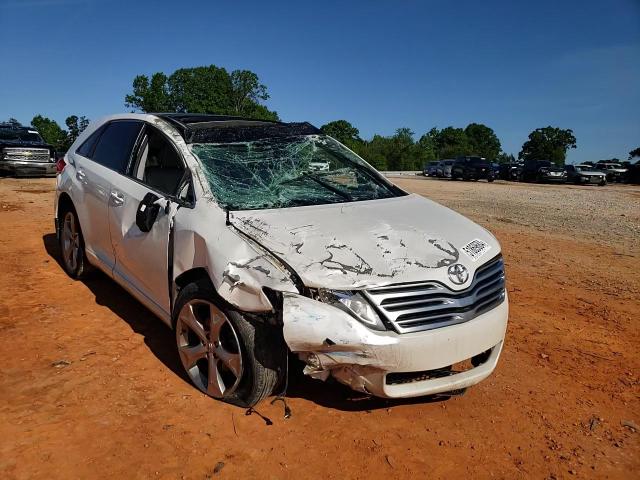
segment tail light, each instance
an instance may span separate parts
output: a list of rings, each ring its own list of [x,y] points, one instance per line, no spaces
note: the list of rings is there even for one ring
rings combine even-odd
[[[61,157],[56,163],[56,170],[57,174],[58,174],[62,173],[66,165],[65,160],[64,162],[64,157]]]

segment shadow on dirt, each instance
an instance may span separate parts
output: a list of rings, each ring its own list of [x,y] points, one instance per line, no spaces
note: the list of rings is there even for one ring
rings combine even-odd
[[[95,296],[96,303],[106,307],[128,324],[135,333],[143,335],[145,343],[156,357],[173,372],[190,385],[191,383],[183,369],[175,348],[173,332],[127,292],[102,272],[94,270],[82,281],[92,292]],[[391,400],[381,399],[356,392],[332,379],[325,382],[305,376],[302,372],[303,365],[294,355],[290,355],[288,387],[286,393],[286,398],[298,398],[310,401],[326,408],[348,411],[369,411],[408,404],[441,402],[450,396],[436,396],[402,400]],[[43,235],[43,244],[49,256],[63,269],[59,245],[54,233]]]
[[[107,307],[115,314],[127,323],[134,332],[143,335],[145,343],[156,357],[187,383],[190,383],[186,374],[183,369],[178,355],[175,348],[173,333],[147,309],[122,288],[100,271],[94,270],[82,282],[93,292],[97,304]],[[45,234],[43,238],[44,247],[51,258],[55,260],[62,270],[60,250],[55,234]]]

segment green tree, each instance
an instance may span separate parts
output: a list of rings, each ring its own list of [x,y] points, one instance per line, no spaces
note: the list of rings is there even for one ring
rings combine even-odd
[[[494,131],[485,125],[476,123],[471,123],[465,128],[464,132],[466,136],[471,154],[483,157],[492,162],[498,155],[501,149],[501,143]]]
[[[438,158],[438,136],[439,132],[436,128],[432,128],[429,132],[425,133],[418,141],[416,145],[420,159],[422,160],[422,164],[419,169],[423,168],[425,163],[431,160],[434,160]]]
[[[20,127],[22,126],[20,122],[15,118],[14,117],[10,117],[6,123],[7,123],[13,127]]]
[[[230,75],[232,87],[231,93],[232,97],[232,105],[236,114],[241,115],[245,113],[253,105],[259,104],[261,101],[265,101],[269,99],[266,86],[260,83],[258,77],[255,73],[248,70],[235,70]]]
[[[460,128],[456,128],[449,126],[440,131],[437,136],[438,154],[439,158],[454,158],[458,156],[463,156],[471,154],[471,147],[465,131]]]
[[[515,158],[513,154],[508,154],[505,152],[501,152],[501,153],[497,155],[495,159],[497,163],[514,163],[516,159]]]
[[[630,160],[636,157],[640,157],[640,147],[637,148],[629,152],[629,160]]]
[[[380,146],[380,140],[385,138],[378,135],[375,135],[371,141],[364,141],[354,144],[353,151],[364,159],[375,168],[379,170],[387,170],[387,160]]]
[[[352,146],[356,142],[361,142],[362,140],[359,136],[359,130],[346,120],[335,120],[323,125],[320,129],[323,133],[332,137],[342,143],[348,146]]]
[[[72,115],[66,118],[65,123],[67,127],[67,136],[66,143],[68,148],[87,127],[89,124],[89,120],[84,116],[79,117],[75,115]]]
[[[134,78],[132,86],[133,91],[125,96],[125,105],[130,109],[146,112],[182,112],[207,113],[225,115],[237,115],[261,119],[278,120],[277,113],[270,110],[262,103],[269,98],[266,85],[261,84],[257,75],[249,70],[236,70],[229,74],[225,68],[210,65],[206,66],[179,69],[168,76],[161,72],[154,73],[150,79],[145,75],[139,75]]]
[[[523,160],[531,159],[542,160],[550,160],[559,165],[564,165],[568,148],[576,148],[576,139],[571,129],[564,129],[548,126],[543,128],[538,128],[530,133],[528,139],[523,145],[518,157]]]
[[[67,139],[67,132],[60,127],[55,121],[37,114],[31,121],[31,125],[38,131],[45,141],[53,146],[57,150],[62,150],[65,148]]]

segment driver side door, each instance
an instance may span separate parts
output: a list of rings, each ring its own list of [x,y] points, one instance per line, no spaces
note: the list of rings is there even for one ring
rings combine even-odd
[[[152,126],[146,123],[127,174],[123,175],[113,184],[109,207],[110,236],[115,256],[114,278],[165,321],[171,318],[169,288],[171,283],[169,264],[170,237],[173,219],[178,207],[177,196],[187,177],[184,162],[169,138]],[[158,211],[147,224],[141,221],[151,210]]]

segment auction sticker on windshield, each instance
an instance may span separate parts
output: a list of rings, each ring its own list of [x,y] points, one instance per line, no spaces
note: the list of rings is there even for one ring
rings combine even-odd
[[[490,245],[483,241],[478,239],[475,239],[470,242],[462,247],[462,251],[470,257],[472,261],[476,261],[482,256],[491,248]]]

